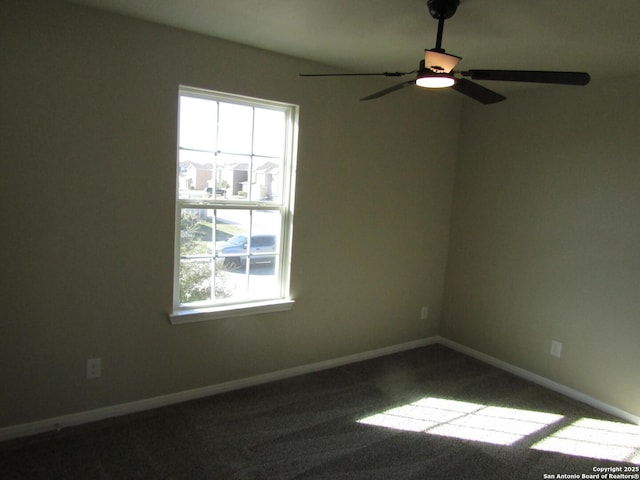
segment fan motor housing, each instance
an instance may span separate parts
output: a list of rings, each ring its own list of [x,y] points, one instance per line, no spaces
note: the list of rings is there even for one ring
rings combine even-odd
[[[425,0],[430,14],[433,18],[438,20],[443,19],[447,19],[453,16],[455,13],[459,4],[459,0]]]

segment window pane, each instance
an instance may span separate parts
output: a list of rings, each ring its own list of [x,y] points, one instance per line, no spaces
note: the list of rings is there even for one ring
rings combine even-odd
[[[216,211],[216,267],[221,273],[219,288],[220,292],[216,298],[231,300],[245,300],[247,296],[247,283],[248,247],[250,231],[250,212],[245,210],[220,209]]]
[[[281,201],[281,163],[279,159],[271,158],[267,159],[259,157],[254,157],[253,162],[251,189],[250,199],[254,200]]]
[[[280,258],[278,254],[280,247],[280,231],[283,218],[278,210],[257,210],[253,212],[252,223],[251,250],[249,276],[249,287],[248,294],[251,299],[273,298],[279,296],[280,290]]]
[[[285,137],[285,115],[283,111],[255,108],[254,140],[253,153],[257,155],[276,157],[282,157],[284,153]]]
[[[211,282],[213,270],[213,265],[211,259],[204,260],[192,259],[182,259],[180,262],[180,274],[179,278],[180,288],[180,304],[187,304],[197,302],[207,301],[211,299]]]
[[[180,248],[179,299],[181,304],[211,300],[212,278],[214,274],[211,255],[212,249],[212,211],[204,209],[182,209],[180,227]]]
[[[180,258],[211,256],[213,255],[213,241],[212,236],[214,221],[214,211],[210,209],[204,209],[186,208],[181,210],[180,231]]]
[[[253,115],[253,108],[251,107],[226,103],[219,103],[219,122],[220,120],[219,132],[218,149],[223,152],[230,153],[241,153],[250,154],[252,149]]]
[[[249,240],[250,220],[250,212],[245,210],[219,209],[216,212],[216,242],[215,246],[217,262],[218,266],[224,270],[236,272],[243,270],[246,263],[248,253],[247,249]]]
[[[249,170],[251,162],[251,157],[243,155],[230,155],[220,154],[218,157],[218,177],[220,185],[226,189],[227,198],[248,198],[249,186],[248,180],[249,178]]]
[[[179,198],[185,199],[202,198],[211,197],[213,190],[214,166],[216,161],[216,157],[214,153],[185,150],[180,150],[179,155]]]
[[[279,247],[279,239],[281,227],[281,213],[277,210],[257,210],[253,212],[252,227],[253,235],[271,235],[276,237],[276,247]]]
[[[280,273],[278,268],[279,256],[272,256],[269,262],[264,262],[252,264],[250,269],[248,294],[250,298],[255,300],[271,298],[275,298],[280,296]]]
[[[217,277],[226,298],[247,300],[278,297],[279,293],[280,270],[278,266],[280,243],[281,215],[280,211],[255,211],[251,214],[245,210],[219,209],[216,213],[216,268],[225,274]]]
[[[252,230],[248,294],[250,298],[255,299],[273,298],[279,296],[280,282],[279,255],[280,251],[281,213],[276,210],[256,210],[252,217]]]
[[[217,102],[198,98],[180,96],[179,142],[179,146],[183,148],[215,151],[216,139],[217,113]]]

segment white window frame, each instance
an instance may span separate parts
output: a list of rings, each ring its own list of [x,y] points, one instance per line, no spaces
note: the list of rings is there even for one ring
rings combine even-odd
[[[281,200],[276,202],[266,200],[262,201],[219,198],[214,194],[211,198],[201,199],[180,199],[179,178],[180,164],[179,160],[180,146],[179,142],[180,132],[177,132],[176,171],[176,187],[173,294],[173,311],[169,315],[170,323],[177,324],[204,321],[214,319],[290,310],[294,302],[290,294],[290,274],[293,225],[293,214],[295,186],[299,107],[296,105],[180,85],[177,99],[184,95],[198,98],[261,108],[276,109],[285,113],[286,129],[286,144],[282,166],[283,188]],[[280,261],[276,268],[280,282],[279,295],[265,300],[251,300],[214,303],[197,308],[180,303],[179,279],[180,269],[180,234],[181,212],[183,208],[209,208],[251,210],[279,210],[281,215],[280,250]]]

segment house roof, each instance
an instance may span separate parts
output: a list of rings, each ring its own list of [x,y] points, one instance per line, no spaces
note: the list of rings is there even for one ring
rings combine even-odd
[[[275,173],[279,171],[280,169],[280,165],[276,163],[270,161],[266,161],[268,162],[265,162],[259,166],[254,168],[254,172],[259,173]]]
[[[184,162],[180,162],[180,165],[185,168],[193,168],[197,170],[212,170],[213,168],[213,164],[211,163],[207,163],[203,164],[195,162],[189,161],[182,161]]]

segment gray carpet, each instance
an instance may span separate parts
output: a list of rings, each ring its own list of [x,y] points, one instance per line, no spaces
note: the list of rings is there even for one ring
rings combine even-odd
[[[530,447],[542,439],[582,418],[589,418],[620,422],[589,407],[438,345],[434,345],[381,358],[151,411],[0,444],[0,478],[5,480],[154,479],[368,479],[543,479],[547,475],[593,474],[595,466],[630,466],[634,464],[537,450]],[[491,428],[480,441],[379,426],[357,421],[426,398],[470,403],[477,405],[558,414],[563,418],[507,445],[493,443]],[[390,413],[404,419],[406,409]],[[501,430],[499,418],[494,430]]]

